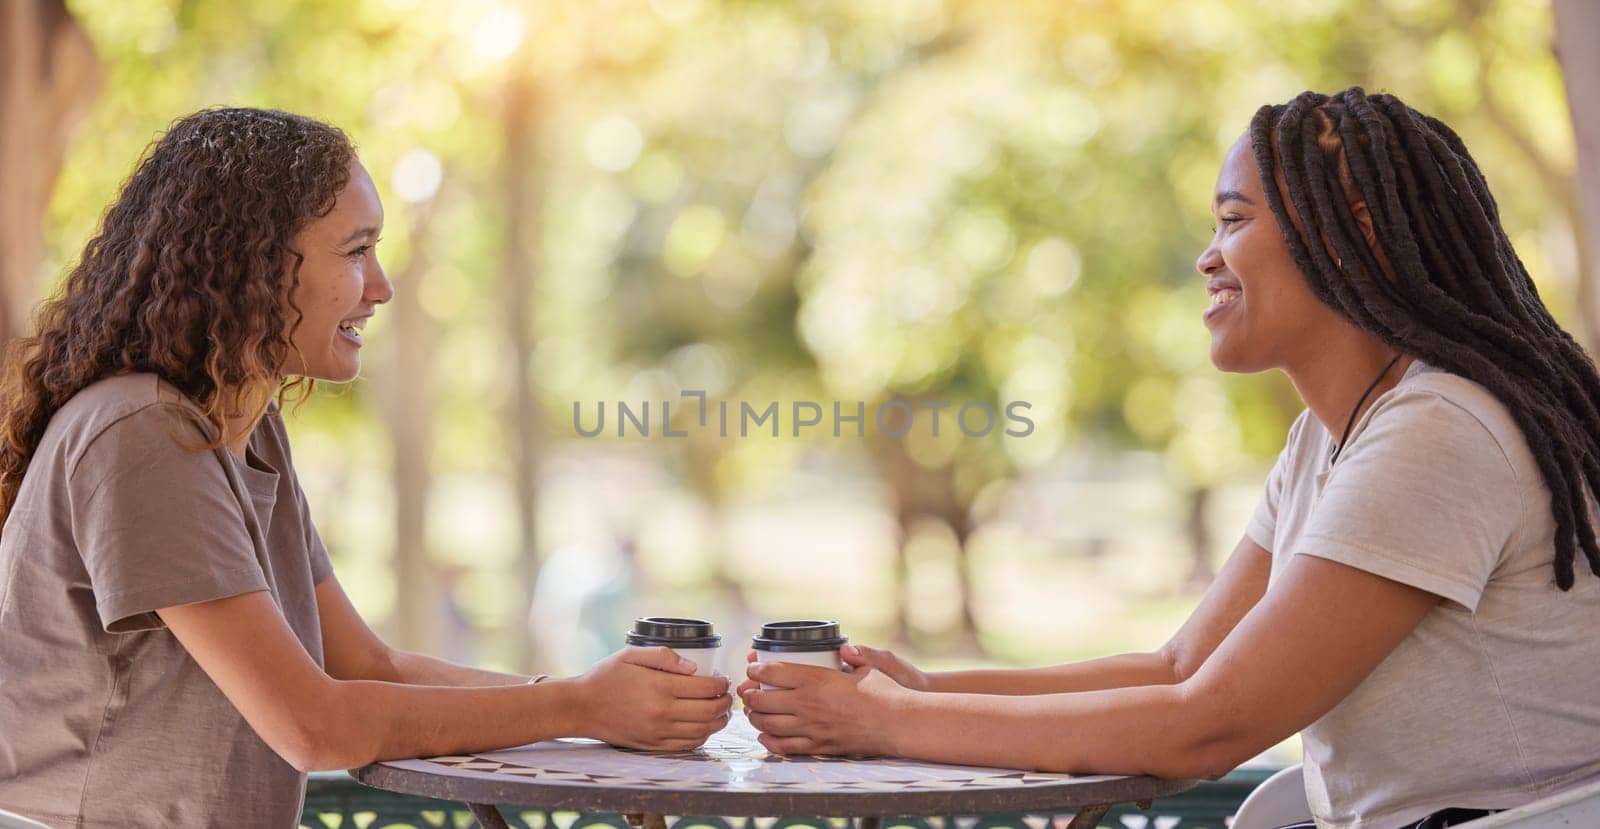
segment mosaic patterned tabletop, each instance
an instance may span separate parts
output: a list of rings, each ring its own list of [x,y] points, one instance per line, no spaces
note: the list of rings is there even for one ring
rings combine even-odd
[[[735,711],[728,726],[697,750],[669,753],[634,751],[585,740],[548,741],[500,751],[380,763],[358,771],[355,777],[371,785],[437,796],[511,803],[507,795],[523,795],[522,805],[566,806],[579,803],[583,808],[694,813],[736,814],[740,800],[752,808],[764,799],[766,814],[804,814],[806,807],[850,806],[855,814],[867,814],[861,807],[877,803],[882,814],[911,814],[899,807],[973,804],[973,809],[956,809],[948,813],[972,813],[991,804],[1015,804],[1017,809],[1036,807],[1042,803],[1075,806],[1073,791],[1082,792],[1089,802],[1112,802],[1161,796],[1188,788],[1187,782],[1116,776],[1079,776],[920,762],[902,759],[772,755],[763,748],[743,712]],[[403,786],[424,780],[434,783],[420,788]]]

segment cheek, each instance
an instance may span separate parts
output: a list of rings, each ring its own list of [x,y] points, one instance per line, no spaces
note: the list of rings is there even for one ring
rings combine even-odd
[[[1295,304],[1296,294],[1306,294],[1309,298],[1309,289],[1283,244],[1267,244],[1258,239],[1242,237],[1227,244],[1222,251],[1224,261],[1243,286],[1246,304],[1258,313],[1269,308],[1284,310]]]
[[[300,282],[292,294],[295,304],[306,321],[319,320],[342,319],[353,305],[359,293],[361,278],[358,268],[339,266],[312,272],[302,271]],[[292,308],[289,316],[294,316]]]
[[[1239,230],[1230,235],[1220,246],[1222,257],[1232,273],[1243,281],[1256,277],[1265,268],[1269,268],[1272,257],[1267,245],[1262,244],[1256,229],[1252,227]]]
[[[334,312],[341,318],[350,313],[356,306],[364,291],[366,267],[362,264],[351,264],[340,270],[338,278],[330,284],[328,300]]]

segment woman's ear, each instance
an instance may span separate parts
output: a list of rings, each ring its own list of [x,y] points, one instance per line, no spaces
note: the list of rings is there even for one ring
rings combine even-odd
[[[1383,247],[1379,244],[1376,238],[1373,221],[1365,199],[1359,199],[1351,204],[1351,210],[1353,215],[1369,249],[1373,252],[1375,258],[1384,276],[1391,281],[1396,280],[1396,275]]]
[[[1351,209],[1369,249],[1378,250],[1372,219],[1364,198],[1356,201],[1351,205]]]

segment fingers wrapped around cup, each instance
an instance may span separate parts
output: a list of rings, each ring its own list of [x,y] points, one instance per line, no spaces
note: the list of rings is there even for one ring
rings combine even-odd
[[[774,753],[869,755],[891,753],[890,712],[903,688],[877,671],[863,670],[852,673],[795,663],[755,663],[746,670],[759,687],[742,686],[742,697],[750,723],[761,733],[760,743]]]
[[[671,648],[659,645],[631,645],[596,664],[578,680],[585,686],[580,703],[582,731],[578,736],[595,737],[613,745],[650,750],[686,750],[698,747],[727,723],[732,707],[731,682],[726,676],[701,674],[698,664]]]

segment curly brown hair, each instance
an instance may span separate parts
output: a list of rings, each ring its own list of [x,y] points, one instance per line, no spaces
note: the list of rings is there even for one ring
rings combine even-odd
[[[216,436],[211,448],[224,444],[226,418],[267,407],[262,390],[309,392],[309,380],[283,384],[282,369],[293,350],[290,338],[302,315],[292,298],[304,257],[291,246],[296,234],[311,221],[328,213],[347,182],[354,148],[341,130],[305,117],[274,110],[227,108],[204,110],[178,120],[148,149],[58,294],[39,307],[35,335],[16,339],[8,346],[0,389],[0,522],[10,513],[28,466],[54,413],[79,391],[103,378],[134,372],[154,373],[175,387],[201,410]]]

